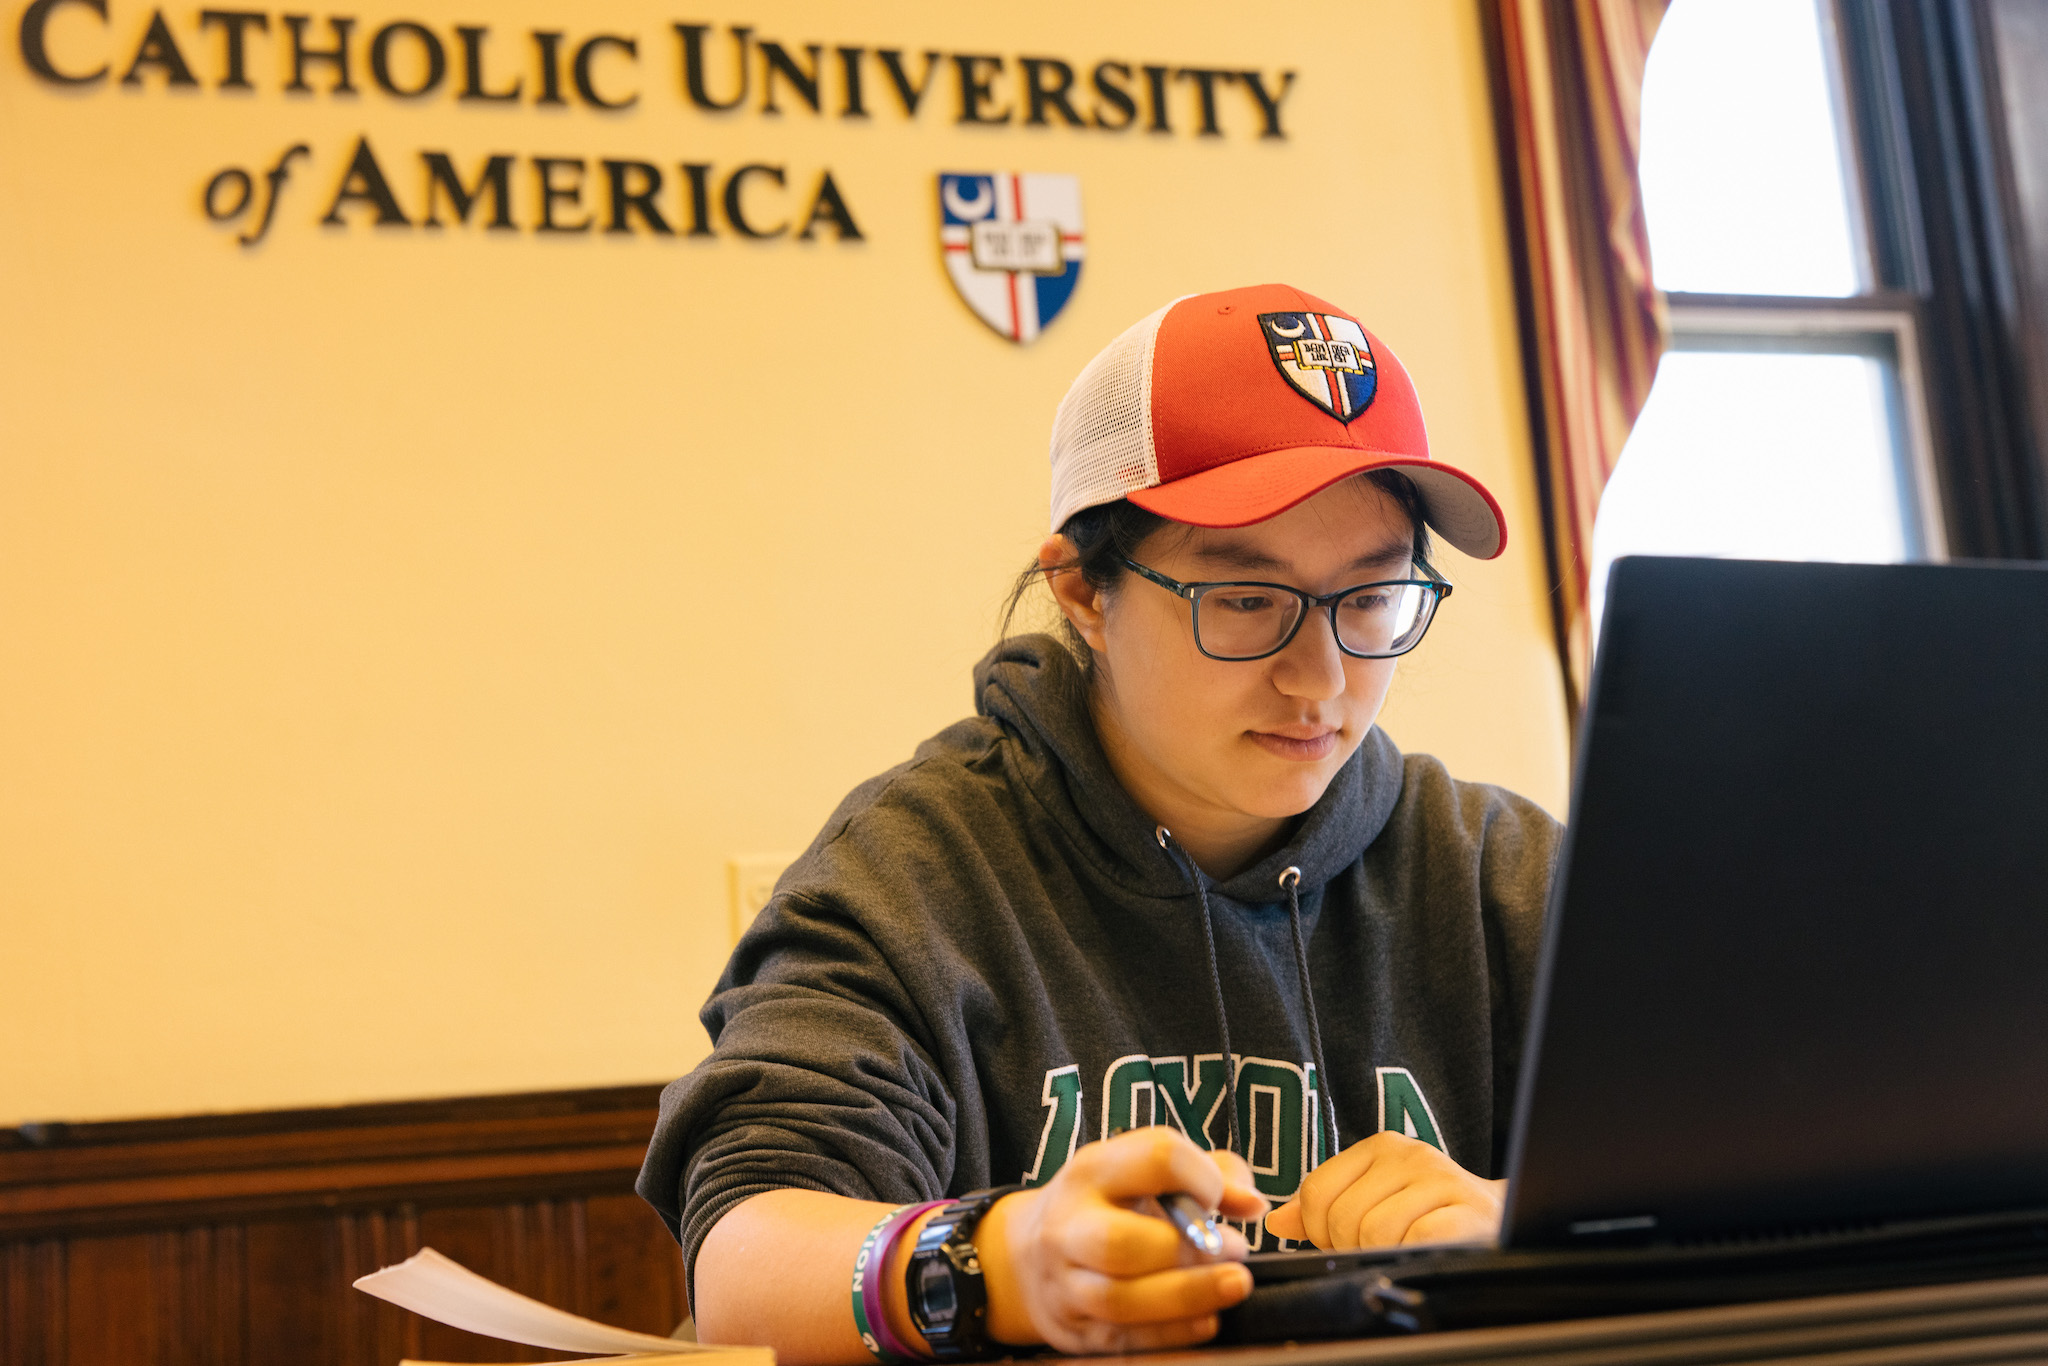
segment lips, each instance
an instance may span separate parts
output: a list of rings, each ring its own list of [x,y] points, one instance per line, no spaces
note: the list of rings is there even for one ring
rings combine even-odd
[[[1291,725],[1247,732],[1248,737],[1263,749],[1277,757],[1298,762],[1314,762],[1326,758],[1337,749],[1340,732],[1337,728],[1308,725]]]

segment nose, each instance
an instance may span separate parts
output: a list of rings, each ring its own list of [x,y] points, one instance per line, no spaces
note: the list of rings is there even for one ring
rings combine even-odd
[[[1291,643],[1275,656],[1271,677],[1275,688],[1286,696],[1316,701],[1334,700],[1345,690],[1344,656],[1338,647],[1328,610],[1312,609]]]

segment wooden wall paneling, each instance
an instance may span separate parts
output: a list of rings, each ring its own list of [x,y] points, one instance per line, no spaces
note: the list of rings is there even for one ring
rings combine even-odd
[[[245,1229],[233,1224],[161,1231],[151,1235],[151,1297],[154,1303],[160,1359],[170,1366],[240,1366],[247,1358],[248,1295]],[[110,1312],[116,1307],[103,1305],[100,1312]]]
[[[596,1195],[583,1202],[589,1252],[584,1260],[589,1287],[586,1313],[589,1317],[644,1332],[666,1335],[688,1316],[681,1251],[662,1223],[636,1195]]]
[[[51,1226],[72,1233],[99,1227],[166,1226],[212,1217],[404,1203],[425,1193],[476,1200],[499,1196],[512,1199],[628,1188],[652,1128],[658,1087],[632,1087],[586,1092],[344,1107],[328,1110],[44,1127],[0,1133],[0,1239]]]
[[[680,1251],[631,1187],[655,1117],[656,1086],[604,1090],[0,1132],[0,1366],[391,1366],[404,1356],[456,1361],[555,1360],[564,1354],[500,1344],[435,1324],[353,1290],[353,1279],[431,1245],[477,1271],[554,1305],[645,1331],[667,1334],[685,1314]]]
[[[65,1296],[65,1243],[57,1238],[0,1244],[0,1361],[12,1366],[51,1366],[67,1360]]]
[[[420,1241],[518,1291],[571,1310],[575,1307],[549,1295],[549,1278],[539,1263],[530,1238],[523,1235],[523,1208],[515,1204],[424,1209],[419,1212]],[[421,1354],[435,1361],[536,1361],[558,1355],[510,1345],[489,1344],[496,1358],[480,1355],[477,1349],[484,1345],[474,1335],[433,1322],[420,1322],[418,1328]]]
[[[239,1277],[247,1287],[246,1356],[237,1366],[303,1361],[309,1366],[345,1366],[352,1306],[332,1288],[348,1284],[336,1218],[255,1219],[243,1226],[246,1251]]]
[[[65,1269],[64,1320],[65,1358],[51,1366],[67,1366],[71,1363],[169,1363],[160,1335],[158,1286],[153,1275],[157,1234],[145,1232],[114,1235],[74,1241],[67,1250]]]
[[[361,1363],[385,1363],[422,1356],[419,1316],[352,1289],[342,1302],[343,1329],[336,1361],[351,1366]],[[404,1260],[420,1248],[415,1211],[409,1205],[393,1210],[363,1210],[339,1214],[334,1224],[341,1266],[340,1281],[352,1287],[354,1280],[377,1269]]]

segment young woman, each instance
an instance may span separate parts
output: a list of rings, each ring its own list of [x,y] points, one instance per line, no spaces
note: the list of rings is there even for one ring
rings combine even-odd
[[[1500,1168],[1557,825],[1535,805],[1399,752],[1374,724],[1396,666],[1451,590],[1428,563],[1430,530],[1469,554],[1492,557],[1504,539],[1499,509],[1474,479],[1430,458],[1412,383],[1391,352],[1335,306],[1281,285],[1182,298],[1129,329],[1086,367],[1059,409],[1052,436],[1053,530],[1028,578],[1049,584],[1067,635],[1008,638],[976,669],[977,711],[847,797],[740,944],[702,1015],[715,1051],[668,1091],[639,1187],[684,1243],[700,1337],[773,1345],[786,1363],[977,1357],[1040,1342],[1068,1352],[1150,1349],[1202,1341],[1251,1284],[1238,1258],[1283,1239],[1333,1247],[1490,1238],[1498,1229]],[[1219,1252],[1197,1251],[1154,1200],[1178,1192],[1229,1220]]]

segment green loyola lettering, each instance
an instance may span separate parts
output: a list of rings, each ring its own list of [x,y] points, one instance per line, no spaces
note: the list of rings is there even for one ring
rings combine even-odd
[[[1376,1071],[1378,1090],[1378,1130],[1402,1133],[1436,1147],[1448,1155],[1448,1149],[1430,1106],[1412,1073],[1407,1068],[1379,1067]]]
[[[1100,1136],[1106,1138],[1120,1131],[1161,1122],[1154,1071],[1154,1060],[1146,1055],[1131,1055],[1112,1062],[1105,1075]]]
[[[1022,1178],[1027,1186],[1040,1186],[1049,1181],[1072,1155],[1078,1142],[1082,1091],[1077,1065],[1047,1071],[1041,1098],[1047,1112],[1033,1167]]]
[[[1312,1162],[1304,1162],[1312,1141],[1312,1069],[1274,1060],[1247,1057],[1239,1060],[1237,1083],[1238,1133],[1243,1136],[1245,1154],[1260,1193],[1278,1199],[1292,1198]]]
[[[1223,1115],[1223,1102],[1226,1090],[1226,1073],[1220,1053],[1195,1056],[1191,1061],[1185,1057],[1164,1057],[1151,1059],[1156,1095],[1164,1097],[1167,1103],[1166,1117],[1203,1149],[1212,1149],[1218,1146],[1216,1123]]]
[[[1236,1133],[1262,1193],[1283,1199],[1296,1192],[1304,1175],[1324,1157],[1319,1120],[1321,1085],[1313,1066],[1247,1056],[1238,1060]],[[1218,1132],[1218,1120],[1225,1120],[1225,1071],[1220,1053],[1193,1057],[1129,1055],[1112,1062],[1105,1072],[1100,1137],[1149,1124],[1170,1123],[1206,1150],[1221,1146],[1226,1135]]]

